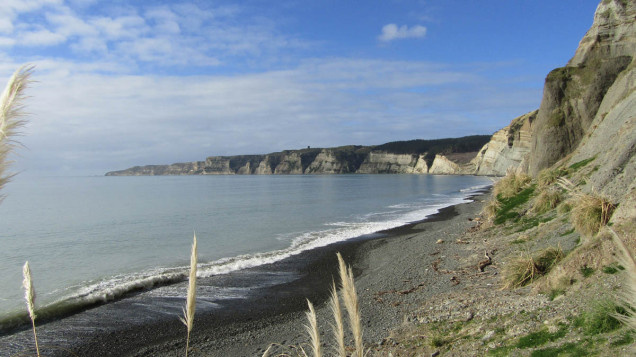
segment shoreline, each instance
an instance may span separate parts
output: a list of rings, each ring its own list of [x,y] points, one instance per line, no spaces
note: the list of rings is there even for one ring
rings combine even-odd
[[[265,274],[289,280],[269,287],[251,288],[246,299],[226,299],[212,302],[198,297],[196,315],[190,343],[190,355],[261,356],[270,343],[296,345],[307,342],[303,326],[305,322],[306,298],[317,306],[320,329],[329,333],[328,326],[329,317],[325,308],[333,276],[337,276],[336,252],[340,251],[346,262],[353,266],[362,312],[366,344],[377,344],[389,335],[389,330],[400,325],[406,308],[419,299],[441,291],[436,277],[430,273],[428,268],[415,269],[430,265],[435,258],[429,254],[440,249],[436,244],[440,230],[445,230],[443,240],[454,234],[460,234],[473,225],[468,219],[477,216],[482,204],[475,200],[489,193],[487,189],[467,197],[470,202],[449,206],[421,221],[365,236],[306,251],[278,262],[214,277],[198,279],[199,290],[229,284],[238,288],[250,288],[250,277]],[[145,291],[124,299],[97,307],[61,320],[37,326],[41,346],[51,346],[62,351],[57,356],[75,355],[126,356],[181,356],[185,347],[185,328],[176,317],[162,314],[148,321],[147,310],[138,308],[143,304],[159,306],[166,303],[165,299],[152,299]],[[392,307],[382,303],[391,291],[411,291],[403,296],[407,302]],[[112,320],[112,316],[128,316],[125,321]],[[184,301],[172,299],[171,303],[181,307]],[[135,316],[143,315],[143,323],[136,322]],[[65,326],[74,326],[70,332]],[[30,337],[25,330],[25,340]],[[397,258],[401,264],[393,264]],[[423,281],[415,284],[416,279]]]
[[[437,243],[440,230],[444,232],[444,240],[456,233],[462,233],[475,224],[467,219],[472,218],[482,209],[479,198],[489,193],[481,192],[469,197],[470,202],[447,207],[421,221],[378,233],[376,237],[355,239],[312,250],[270,265],[247,270],[265,269],[278,272],[297,270],[302,277],[294,281],[262,289],[248,300],[227,301],[221,310],[213,313],[197,313],[191,337],[191,356],[261,356],[271,343],[286,345],[296,345],[307,342],[307,338],[303,327],[305,323],[306,299],[311,300],[317,308],[319,324],[323,333],[328,334],[329,315],[325,305],[333,276],[337,276],[336,251],[340,251],[347,263],[353,266],[362,312],[366,344],[377,344],[387,337],[390,329],[398,326],[402,321],[406,307],[411,306],[423,296],[430,296],[453,287],[451,281],[439,281],[436,273],[427,268],[419,269],[430,264],[419,260],[428,258],[431,262],[438,258],[430,255],[440,249]],[[95,354],[107,356],[181,356],[185,347],[185,328],[176,318],[174,322],[153,324],[121,330],[110,334],[96,336],[75,351],[80,356]],[[401,295],[409,301],[396,306],[376,301],[377,294],[386,291],[407,291],[420,284],[425,284],[411,293]],[[406,251],[410,253],[398,264],[393,263],[396,256],[404,256]]]

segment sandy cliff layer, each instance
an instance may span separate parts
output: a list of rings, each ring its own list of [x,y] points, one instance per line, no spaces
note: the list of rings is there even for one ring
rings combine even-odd
[[[303,174],[348,174],[352,173],[369,174],[470,174],[473,170],[466,157],[473,158],[480,147],[488,141],[488,136],[474,136],[464,138],[431,140],[433,141],[419,140],[384,144],[379,147],[347,146],[335,148],[291,150],[263,155],[218,156],[209,157],[204,161],[166,165],[158,165],[138,166],[124,170],[109,172],[106,176],[149,175],[223,175],[246,174],[266,175]]]

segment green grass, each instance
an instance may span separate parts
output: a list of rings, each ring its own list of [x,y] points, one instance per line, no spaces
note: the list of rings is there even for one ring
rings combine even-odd
[[[612,275],[615,274],[620,270],[624,270],[625,269],[623,266],[616,264],[611,264],[613,265],[608,265],[603,267],[602,270],[603,273]]]
[[[596,159],[596,156],[590,158],[574,163],[567,168],[573,171],[576,171],[581,168],[585,166]]]
[[[592,311],[585,313],[580,317],[583,319],[582,327],[585,335],[592,336],[613,331],[621,327],[621,322],[613,315],[618,314],[625,315],[627,310],[615,304],[608,302],[603,302],[598,304]]]
[[[520,214],[513,210],[516,208],[528,202],[535,190],[536,185],[532,185],[514,196],[509,198],[505,198],[498,196],[497,198],[501,204],[500,208],[497,212],[494,221],[495,224],[501,224],[507,221],[512,219],[516,221],[520,220]]]
[[[586,278],[592,275],[595,271],[593,268],[589,267],[588,267],[584,265],[580,269],[581,274]]]
[[[538,217],[534,217],[530,218],[522,218],[520,221],[521,227],[516,230],[516,232],[522,232],[527,230],[538,226],[539,224],[548,222],[554,219],[554,217],[546,217],[542,218]]]
[[[553,289],[549,291],[548,297],[550,301],[554,300],[557,297],[561,295],[565,295],[565,291],[564,289],[556,288],[558,289]]]
[[[580,345],[579,343],[570,342],[554,347],[549,347],[533,351],[530,356],[533,357],[542,357],[565,356],[571,356],[582,357],[589,356],[589,352]]]
[[[613,346],[619,346],[630,345],[634,343],[634,339],[633,332],[631,331],[627,331],[618,338],[610,343]]]
[[[573,228],[569,230],[561,234],[560,233],[560,237],[563,237],[571,234],[575,232],[575,229]]]
[[[567,334],[568,326],[564,324],[560,324],[558,331],[551,333],[545,328],[522,337],[518,341],[515,346],[521,349],[538,347],[547,343],[555,341],[563,337]]]

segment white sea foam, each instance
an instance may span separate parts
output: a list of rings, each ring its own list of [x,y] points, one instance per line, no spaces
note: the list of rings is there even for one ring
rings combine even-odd
[[[424,219],[444,207],[464,202],[466,196],[487,186],[481,185],[467,188],[455,193],[433,194],[429,193],[419,198],[412,196],[405,196],[405,200],[415,199],[415,201],[396,203],[395,200],[383,206],[377,205],[369,212],[364,212],[366,207],[365,203],[357,203],[355,214],[348,213],[331,215],[332,221],[312,226],[311,231],[297,231],[303,228],[304,224],[297,225],[292,228],[296,233],[282,232],[273,232],[269,237],[280,246],[288,243],[287,247],[269,251],[238,255],[219,259],[199,264],[198,277],[208,277],[276,262],[308,250],[393,228]],[[117,300],[131,291],[151,289],[156,296],[180,296],[182,292],[164,288],[176,282],[184,281],[187,275],[188,265],[174,267],[149,269],[81,282],[76,282],[65,288],[38,291],[43,297],[44,306],[38,307],[43,316],[52,316],[85,306]],[[7,321],[13,319],[17,310],[5,309],[0,320],[0,327]],[[167,224],[154,229],[166,229],[176,221],[169,221],[171,211],[167,211]],[[129,244],[125,239],[118,239],[113,235],[109,235],[116,245]],[[211,213],[206,213],[200,219],[204,222],[212,217]],[[145,222],[148,217],[142,216],[130,222]],[[0,301],[19,302],[19,298],[11,300],[0,296]],[[234,291],[229,294],[235,298],[242,291]],[[167,256],[175,251],[167,250],[161,257]],[[71,245],[70,247],[83,247],[94,243],[83,243],[85,246]],[[291,206],[291,210],[303,210],[297,206]],[[156,225],[157,219],[148,222]],[[365,197],[364,191],[357,197]],[[112,221],[120,218],[111,216]],[[167,244],[166,240],[156,243]],[[423,178],[428,179],[442,180],[439,178]],[[247,208],[252,202],[246,201]],[[377,179],[385,181],[385,176]],[[259,191],[253,190],[252,196]],[[288,201],[281,199],[282,204]],[[258,178],[248,178],[253,181]],[[306,189],[299,186],[299,190]]]

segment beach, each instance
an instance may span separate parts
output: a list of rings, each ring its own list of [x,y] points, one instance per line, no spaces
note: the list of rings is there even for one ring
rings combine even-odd
[[[352,265],[361,307],[365,346],[370,349],[385,342],[391,331],[401,325],[407,315],[418,309],[422,302],[463,288],[460,278],[447,272],[474,267],[483,256],[474,247],[459,243],[455,240],[478,223],[473,220],[479,214],[486,192],[472,196],[472,202],[448,207],[422,221],[375,234],[304,252],[279,262],[213,278],[199,279],[199,289],[223,279],[233,286],[249,285],[250,274],[270,274],[274,276],[294,276],[291,281],[257,289],[246,298],[223,300],[221,308],[208,310],[199,308],[196,314],[190,344],[190,356],[261,356],[272,342],[285,346],[307,343],[308,338],[303,327],[306,323],[304,312],[307,308],[307,298],[317,306],[318,321],[325,344],[331,345],[330,314],[326,304],[333,277],[337,276],[336,252],[341,252],[346,262]],[[98,314],[97,320],[109,327],[89,329],[83,337],[77,330],[69,339],[74,341],[68,350],[58,352],[60,356],[72,353],[79,356],[180,356],[184,354],[186,329],[176,317],[172,319],[157,318],[155,322],[140,325],[124,322],[108,321],[108,316],[122,316],[122,309],[130,309],[131,322],[139,311],[139,303],[134,297],[97,307],[84,313]]]

